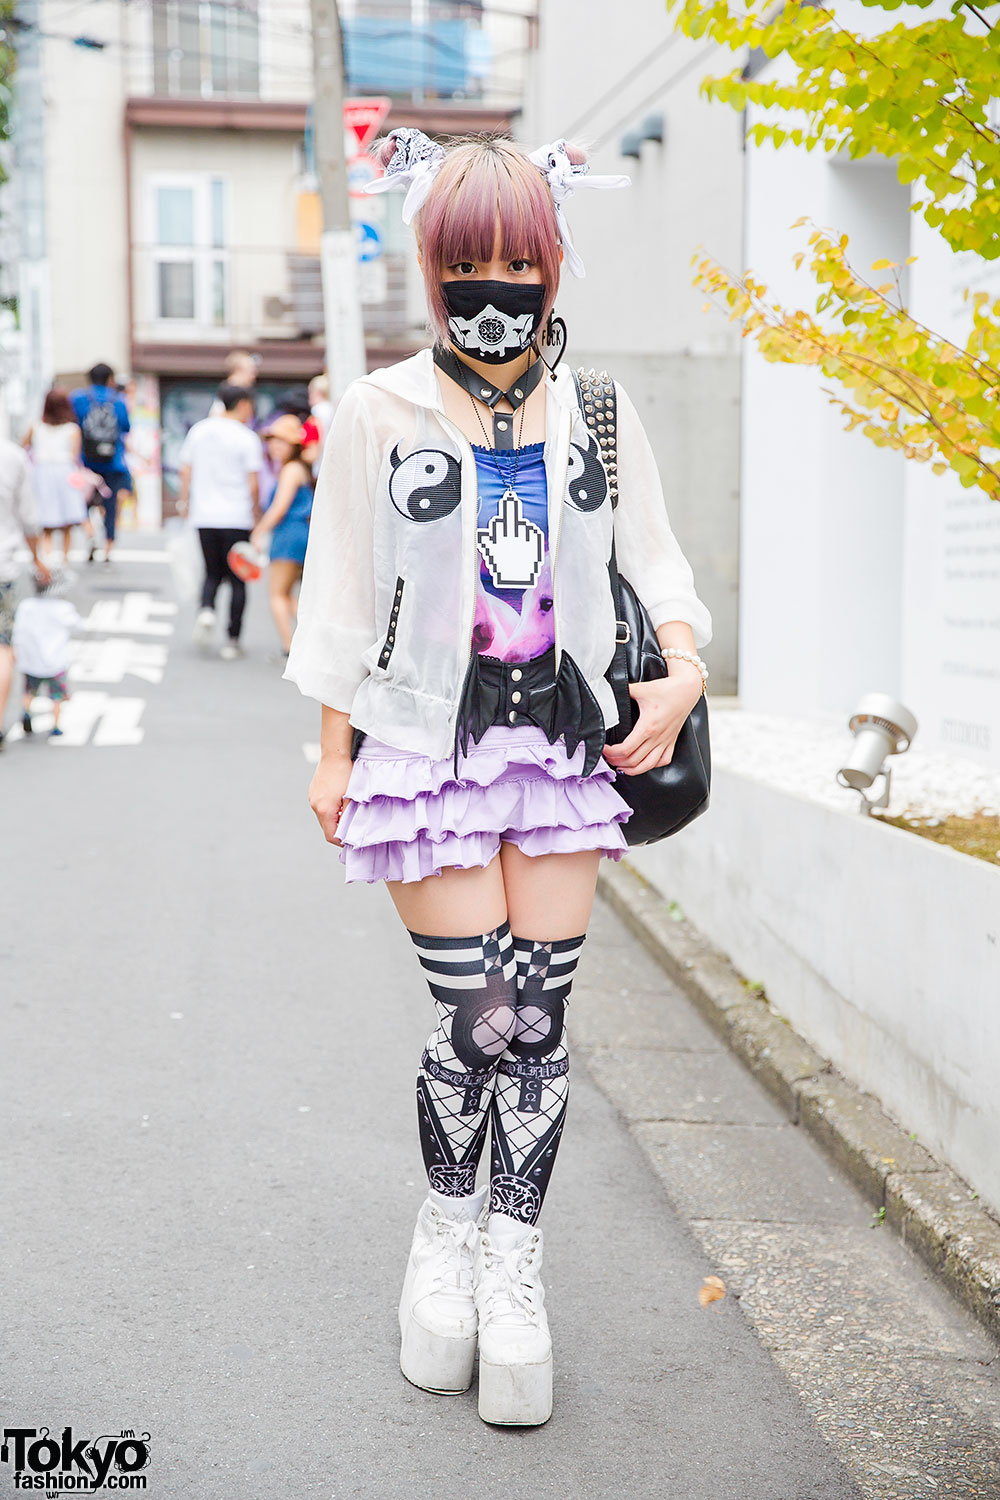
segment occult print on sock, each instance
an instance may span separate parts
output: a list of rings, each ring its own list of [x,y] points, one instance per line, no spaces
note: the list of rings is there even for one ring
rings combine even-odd
[[[518,975],[517,1011],[514,1035],[500,1060],[492,1108],[491,1210],[533,1224],[537,1219],[552,1170],[565,1119],[569,1088],[569,1062],[563,1015],[584,940],[583,936],[546,943],[514,938]]]
[[[516,1015],[516,965],[509,923],[492,932],[467,938],[445,938],[411,933],[439,1014],[439,1025],[428,1041],[417,1082],[418,1118],[422,1151],[431,1187],[447,1196],[468,1196],[474,1192],[476,1171],[484,1144],[498,1061],[513,1038]]]

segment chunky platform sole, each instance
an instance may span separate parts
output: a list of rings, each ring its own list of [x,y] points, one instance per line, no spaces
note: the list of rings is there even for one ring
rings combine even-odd
[[[412,1315],[401,1321],[401,1335],[400,1368],[406,1379],[419,1388],[438,1394],[459,1394],[469,1389],[472,1383],[477,1343],[476,1335],[464,1338],[435,1334],[424,1328]]]
[[[479,1370],[479,1414],[483,1421],[496,1425],[540,1425],[548,1421],[552,1412],[552,1356],[537,1364],[513,1364],[491,1363],[480,1355]]]

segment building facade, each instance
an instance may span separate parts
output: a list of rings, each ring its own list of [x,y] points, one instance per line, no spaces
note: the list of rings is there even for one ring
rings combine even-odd
[[[319,260],[320,217],[311,141],[312,60],[309,0],[135,0],[130,4],[80,6],[73,0],[27,0],[23,13],[12,179],[3,196],[22,227],[14,285],[21,313],[18,331],[0,330],[7,381],[5,423],[16,436],[34,418],[49,384],[76,384],[93,363],[104,360],[128,386],[133,411],[131,450],[139,522],[154,525],[172,511],[178,448],[188,425],[206,412],[230,350],[244,348],[258,357],[261,407],[324,369],[323,318]],[[389,106],[383,129],[410,123],[436,135],[509,130],[535,28],[530,6],[494,14],[480,4],[357,0],[342,6],[349,93],[384,96]],[[424,303],[408,235],[394,197],[356,197],[366,342],[371,365],[398,360],[426,339]]]

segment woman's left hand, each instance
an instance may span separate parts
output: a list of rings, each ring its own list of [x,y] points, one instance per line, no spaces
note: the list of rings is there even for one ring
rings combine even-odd
[[[675,671],[660,679],[630,684],[629,693],[638,705],[639,717],[633,729],[621,743],[604,747],[604,757],[614,768],[630,775],[636,775],[670,763],[677,737],[683,724],[701,695],[701,673],[695,668],[689,671]]]
[[[251,532],[249,540],[251,545],[259,552],[265,550],[267,533],[258,526]]]

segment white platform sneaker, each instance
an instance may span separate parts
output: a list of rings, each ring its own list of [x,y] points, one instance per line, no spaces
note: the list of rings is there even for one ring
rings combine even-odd
[[[479,1320],[479,1414],[485,1422],[504,1425],[540,1425],[549,1419],[552,1409],[552,1347],[540,1276],[543,1246],[541,1229],[520,1223],[503,1215],[491,1215],[488,1230],[480,1230],[476,1241],[474,1275],[475,1297]]]
[[[400,1368],[405,1377],[416,1386],[441,1394],[461,1393],[471,1386],[477,1343],[477,1316],[473,1288],[473,1253],[486,1194],[485,1187],[471,1197],[450,1199],[434,1194],[428,1197],[418,1214],[399,1307],[401,1338]]]

